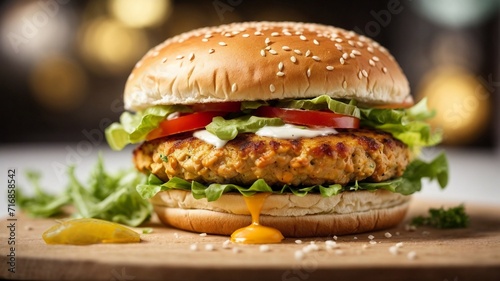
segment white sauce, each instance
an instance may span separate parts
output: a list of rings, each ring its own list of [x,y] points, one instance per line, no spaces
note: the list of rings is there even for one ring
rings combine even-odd
[[[336,129],[326,127],[322,128],[305,128],[288,124],[281,126],[266,126],[258,130],[255,134],[260,136],[271,137],[281,139],[296,139],[304,137],[306,138],[310,138],[318,136],[323,136],[337,133]]]
[[[277,138],[278,139],[296,139],[304,137],[306,138],[310,138],[318,136],[324,136],[332,134],[337,134],[336,130],[332,128],[305,128],[288,124],[281,126],[266,126],[258,130],[255,134],[260,136]],[[211,133],[206,130],[201,130],[193,133],[193,136],[209,144],[211,144],[217,148],[222,148],[228,141],[220,139],[217,136]]]
[[[215,135],[211,133],[206,130],[198,130],[200,131],[195,131],[193,134],[193,136],[209,144],[211,144],[217,148],[222,148],[228,141],[220,139]]]

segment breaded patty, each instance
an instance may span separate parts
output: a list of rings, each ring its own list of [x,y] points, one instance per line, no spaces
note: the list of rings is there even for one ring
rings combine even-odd
[[[173,136],[146,142],[134,150],[134,161],[137,168],[141,171],[154,174],[165,181],[174,176],[203,183],[230,183],[248,186],[258,179],[263,179],[270,185],[288,185],[345,184],[355,181],[363,181],[378,182],[401,176],[410,161],[410,152],[406,145],[395,139],[388,133],[370,130],[339,130],[338,134],[304,139],[288,140],[257,136],[253,134],[241,134],[221,148],[217,149],[213,146],[188,134]]]

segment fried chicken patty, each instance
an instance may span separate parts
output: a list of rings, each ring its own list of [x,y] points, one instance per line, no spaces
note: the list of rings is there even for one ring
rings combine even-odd
[[[168,137],[146,142],[134,150],[134,161],[137,169],[146,173],[152,173],[165,181],[174,176],[203,183],[230,183],[248,186],[258,179],[264,179],[268,185],[290,185],[345,184],[355,181],[379,182],[401,176],[410,161],[410,152],[406,145],[384,132],[369,130],[345,130],[332,135],[292,140],[279,139],[248,134],[241,134],[221,148],[217,149],[212,145],[186,134]]]

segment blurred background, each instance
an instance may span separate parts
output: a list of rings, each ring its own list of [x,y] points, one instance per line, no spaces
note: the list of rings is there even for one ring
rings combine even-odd
[[[389,49],[399,62],[410,81],[413,95],[417,99],[428,97],[430,105],[439,112],[431,122],[444,130],[445,145],[453,147],[470,147],[496,151],[500,142],[499,100],[500,86],[500,0],[413,0],[303,1],[243,0],[176,1],[172,0],[96,0],[82,1],[60,0],[39,0],[34,1],[2,1],[0,5],[0,28],[1,32],[0,59],[0,80],[2,95],[0,112],[3,123],[0,136],[1,144],[74,142],[89,140],[98,145],[105,145],[102,135],[103,129],[112,121],[116,121],[123,108],[122,97],[125,81],[136,61],[151,48],[169,37],[198,27],[218,25],[238,21],[301,21],[321,23],[354,30],[373,38]]]

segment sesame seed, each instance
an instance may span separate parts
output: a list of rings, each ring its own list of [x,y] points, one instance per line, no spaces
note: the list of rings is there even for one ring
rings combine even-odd
[[[367,78],[368,76],[368,72],[367,71],[363,69],[362,71],[361,71],[363,76]]]
[[[344,80],[342,85],[345,90],[347,87],[347,82]]]
[[[355,46],[354,41],[350,40],[347,41],[349,45],[354,46]]]
[[[341,45],[337,43],[335,45],[338,50],[341,51],[343,49]]]
[[[208,42],[209,40],[206,38],[204,38],[200,41],[204,42]]]
[[[317,56],[312,56],[312,59],[316,61],[320,61],[320,58]]]
[[[211,34],[206,34],[205,33],[204,38],[210,38],[214,36]]]
[[[355,43],[360,47],[363,47],[365,45],[363,43],[358,41],[358,42]]]
[[[257,31],[253,33],[255,34],[253,35],[259,36],[263,35],[262,32],[258,31]]]
[[[226,43],[221,41],[222,42],[217,43],[221,46],[227,46],[227,44]]]
[[[291,36],[293,34],[287,31],[284,31],[283,34],[287,36]]]
[[[269,245],[260,245],[259,250],[261,252],[269,252],[270,250],[270,249]]]
[[[303,35],[301,35],[299,36],[300,40],[305,41],[308,39]]]
[[[309,50],[307,50],[305,54],[306,58],[307,57],[311,55],[311,51]]]
[[[385,67],[383,67],[382,70],[384,73],[387,73],[387,68]]]
[[[355,54],[351,52],[349,55],[351,58],[355,58]]]
[[[249,34],[243,34],[242,36],[243,38],[247,38],[251,35]]]
[[[213,251],[214,250],[214,246],[211,244],[206,244],[205,246],[205,250],[208,251]]]
[[[228,37],[232,37],[233,35],[231,33],[227,33],[223,36]]]
[[[275,74],[280,77],[281,77],[285,75],[285,73],[281,71],[280,71]]]
[[[296,261],[301,260],[303,259],[305,254],[304,253],[303,251],[299,250],[298,250],[294,252],[294,257]]]
[[[267,46],[266,45],[265,50],[270,50],[271,48],[271,46]]]
[[[380,60],[377,56],[373,56],[372,59],[374,61],[378,62]]]
[[[389,252],[393,255],[397,255],[399,251],[399,248],[395,246],[391,246],[390,248],[389,246]]]
[[[270,53],[274,55],[277,55],[277,51],[276,51],[272,49],[270,49],[269,52]]]
[[[295,53],[299,55],[302,55],[302,52],[300,50],[296,49],[295,48],[294,53]]]
[[[343,66],[345,63],[345,61],[343,57],[340,58],[340,62]]]
[[[338,43],[342,43],[344,41],[340,38],[337,38],[334,40]]]
[[[296,64],[297,60],[295,56],[291,56],[290,59],[294,64],[295,62]]]
[[[327,68],[326,69],[330,71],[335,69],[334,68],[334,67],[329,65],[325,67]]]
[[[216,51],[212,48],[210,49],[209,49],[208,53],[209,51],[209,55],[210,54],[214,53]]]
[[[286,51],[290,51],[292,49],[288,46],[282,46],[282,49]]]
[[[278,65],[278,69],[281,71],[282,71],[284,66],[282,62],[281,61]]]
[[[367,48],[368,52],[373,53],[374,51],[373,47],[369,46]]]
[[[276,89],[274,85],[275,84],[270,84],[269,88],[272,93],[273,93],[277,90]]]
[[[350,52],[356,55],[361,55],[361,52],[355,49]]]
[[[307,69],[306,74],[308,78],[311,76],[311,69]]]
[[[238,88],[237,89],[237,84],[235,83],[233,83],[231,89],[232,92],[236,92]]]
[[[268,45],[271,43],[271,40],[268,38],[265,39],[265,44]]]
[[[371,59],[369,59],[369,63],[371,66],[375,66],[375,62]]]
[[[162,63],[165,63],[167,60],[167,58],[163,58],[162,61]]]
[[[179,55],[175,58],[178,60],[182,59],[185,57],[183,55]]]
[[[278,37],[280,34],[277,32],[273,32],[272,31],[271,36],[276,37]]]
[[[343,53],[342,58],[347,59],[349,55],[347,54],[349,53]]]
[[[194,53],[190,53],[189,57],[188,58],[191,62],[193,60],[195,56]]]
[[[415,260],[417,256],[416,252],[414,251],[410,251],[409,253],[408,251],[407,258],[410,260]]]
[[[264,57],[266,56],[265,51],[266,50],[262,49],[260,50],[260,54],[263,58]]]
[[[314,38],[313,42],[315,45],[319,45],[319,42],[315,39]]]
[[[358,74],[358,78],[361,79],[362,79],[362,75],[363,76],[361,71],[359,71]]]

